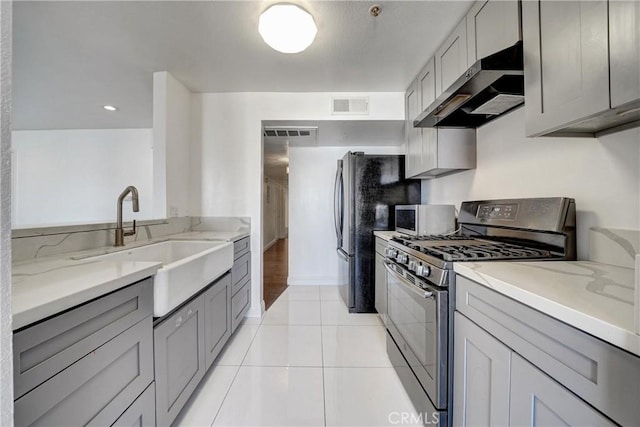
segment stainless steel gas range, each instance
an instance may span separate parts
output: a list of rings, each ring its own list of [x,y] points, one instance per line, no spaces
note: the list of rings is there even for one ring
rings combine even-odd
[[[386,249],[385,267],[387,271],[387,352],[398,374],[425,424],[447,426],[451,424],[453,345],[453,319],[455,288],[454,263],[463,261],[556,260],[574,260],[576,256],[575,213],[575,201],[568,198],[534,198],[463,202],[458,219],[459,228],[455,234],[443,236],[420,236],[396,235],[390,240]]]

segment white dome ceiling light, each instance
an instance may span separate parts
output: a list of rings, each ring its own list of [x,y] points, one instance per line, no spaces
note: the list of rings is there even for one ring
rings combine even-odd
[[[313,17],[307,11],[293,4],[275,4],[264,11],[260,16],[258,30],[261,36],[266,43],[275,50],[284,53],[298,53],[310,46],[316,36],[317,30]]]

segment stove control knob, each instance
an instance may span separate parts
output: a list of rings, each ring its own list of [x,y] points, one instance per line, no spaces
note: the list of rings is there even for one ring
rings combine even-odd
[[[408,256],[405,254],[399,253],[396,259],[399,263],[403,264],[407,264],[408,262]]]
[[[431,272],[431,268],[429,266],[419,265],[416,270],[416,274],[420,277],[426,277],[430,276]]]
[[[397,254],[397,252],[396,250],[391,248],[387,248],[386,251],[386,256],[389,258],[395,258]]]
[[[416,269],[416,262],[412,260],[410,262],[409,260],[408,269],[411,271],[415,271]]]

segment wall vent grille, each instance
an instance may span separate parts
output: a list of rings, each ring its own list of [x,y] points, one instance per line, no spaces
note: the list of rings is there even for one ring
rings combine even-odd
[[[317,138],[317,127],[265,127],[263,133],[263,137],[288,138]]]
[[[369,115],[369,97],[349,97],[345,98],[339,97],[332,97],[332,114],[337,115],[351,114],[356,115]]]

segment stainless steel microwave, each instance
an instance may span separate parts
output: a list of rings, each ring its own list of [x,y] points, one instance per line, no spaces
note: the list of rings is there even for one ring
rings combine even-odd
[[[435,205],[423,204],[421,205],[396,205],[395,210],[395,230],[398,232],[415,236],[451,233],[455,231],[455,205]]]

